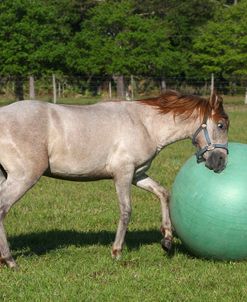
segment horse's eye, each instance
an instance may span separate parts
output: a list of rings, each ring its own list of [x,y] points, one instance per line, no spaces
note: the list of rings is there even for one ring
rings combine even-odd
[[[218,123],[217,127],[218,125],[218,128],[223,129],[224,129],[224,124],[222,123]]]

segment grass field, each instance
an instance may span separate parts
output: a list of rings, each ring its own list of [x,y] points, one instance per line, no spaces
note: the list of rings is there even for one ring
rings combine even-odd
[[[118,261],[111,260],[110,252],[118,220],[118,205],[113,183],[109,181],[83,183],[60,181],[46,178],[42,178],[36,186],[26,194],[24,198],[12,208],[5,221],[6,229],[13,254],[19,265],[19,271],[11,271],[5,267],[1,268],[0,301],[140,301],[237,301],[246,301],[247,291],[247,262],[225,262],[209,261],[195,258],[188,254],[178,240],[175,241],[175,255],[169,258],[160,247],[161,236],[159,232],[161,217],[159,203],[153,195],[133,187],[133,211],[122,259]],[[166,148],[155,160],[148,174],[170,189],[176,174],[184,162],[194,151],[190,141],[182,141]],[[231,123],[229,140],[247,143],[247,113],[244,106],[228,106]]]

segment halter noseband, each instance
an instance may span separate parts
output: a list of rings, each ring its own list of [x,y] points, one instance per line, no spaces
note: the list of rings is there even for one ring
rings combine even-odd
[[[196,153],[197,162],[199,163],[203,161],[203,155],[205,152],[214,150],[216,148],[221,148],[226,150],[228,155],[228,144],[212,144],[212,142],[211,142],[207,128],[207,126],[206,122],[203,122],[199,128],[197,129],[192,137],[192,141],[193,145],[197,146],[196,139],[197,135],[202,131],[203,131],[207,144],[204,148],[199,148]]]

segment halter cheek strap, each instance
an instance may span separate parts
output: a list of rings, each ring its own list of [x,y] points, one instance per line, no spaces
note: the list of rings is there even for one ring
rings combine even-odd
[[[192,141],[193,145],[196,145],[196,138],[201,131],[203,131],[207,144],[206,146],[197,150],[196,155],[197,161],[198,163],[203,161],[203,155],[205,152],[215,150],[213,149],[218,148],[225,149],[227,152],[228,155],[228,144],[212,144],[212,142],[211,142],[207,128],[207,124],[204,122],[195,132],[192,138]]]

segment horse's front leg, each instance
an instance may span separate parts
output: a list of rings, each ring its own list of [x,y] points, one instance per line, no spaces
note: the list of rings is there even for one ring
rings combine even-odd
[[[130,166],[129,167],[125,166],[124,169],[119,169],[119,172],[115,175],[114,179],[117,195],[118,195],[120,211],[120,217],[118,226],[116,234],[115,240],[112,247],[112,257],[118,259],[120,258],[123,247],[124,241],[125,236],[130,218],[131,214],[131,198],[130,194],[134,171],[134,167]]]
[[[169,211],[169,202],[170,196],[168,190],[167,190],[155,181],[148,176],[144,174],[137,178],[133,182],[136,186],[146,190],[154,194],[159,198],[161,203],[162,219],[161,232],[164,237],[161,241],[162,246],[165,250],[170,251],[172,246],[172,228]]]

